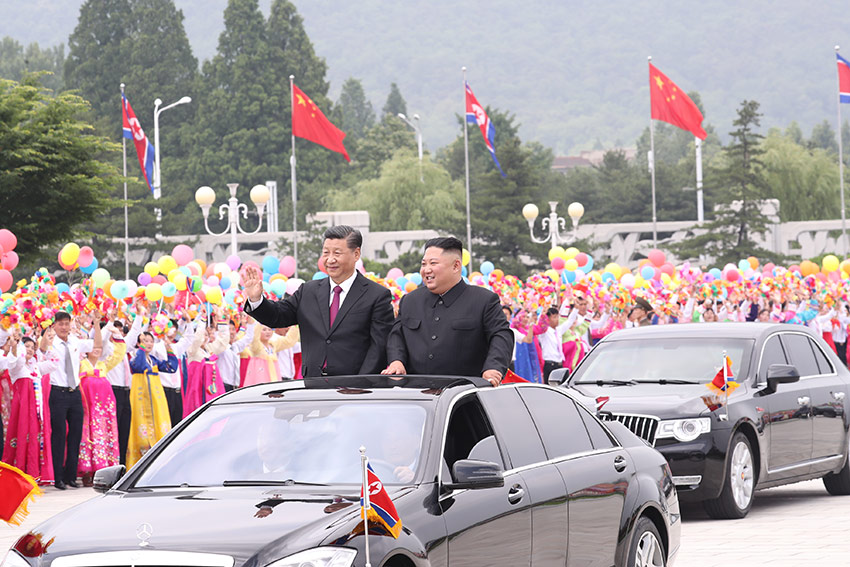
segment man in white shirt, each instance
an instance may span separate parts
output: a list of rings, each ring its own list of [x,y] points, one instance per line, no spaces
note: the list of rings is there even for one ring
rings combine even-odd
[[[550,307],[544,316],[548,327],[544,333],[538,336],[538,340],[541,347],[542,354],[544,361],[544,366],[543,373],[544,383],[548,384],[548,378],[552,371],[564,367],[564,356],[561,337],[569,328],[567,320],[560,324],[560,316],[558,308]]]
[[[66,486],[77,488],[77,470],[84,414],[79,385],[79,372],[81,357],[92,350],[94,342],[90,339],[80,339],[71,334],[71,317],[67,312],[57,311],[53,327],[57,335],[53,342],[53,350],[58,360],[57,367],[50,375],[51,389],[49,400],[49,406],[51,414],[51,445],[53,460],[55,487],[60,490],[65,490]]]
[[[218,368],[224,384],[225,393],[239,387],[240,381],[240,366],[241,366],[239,354],[250,345],[254,337],[256,326],[252,319],[247,325],[244,333],[240,338],[238,335],[240,326],[238,321],[231,319],[229,323],[230,345],[228,349],[221,353],[218,357]],[[242,314],[242,323],[247,322],[247,316]]]

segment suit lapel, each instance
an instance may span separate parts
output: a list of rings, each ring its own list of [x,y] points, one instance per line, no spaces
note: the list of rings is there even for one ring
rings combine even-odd
[[[330,306],[329,301],[330,295],[330,278],[325,278],[320,281],[316,295],[320,316],[323,323],[326,334],[327,335],[329,331],[330,311]]]
[[[332,332],[339,326],[340,322],[352,307],[365,292],[368,285],[368,280],[358,273],[340,308],[333,325],[330,331]],[[329,320],[329,307],[328,309],[328,322]]]

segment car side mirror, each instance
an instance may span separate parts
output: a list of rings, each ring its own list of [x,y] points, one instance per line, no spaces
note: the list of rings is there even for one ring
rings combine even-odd
[[[501,487],[504,486],[503,466],[493,462],[465,459],[456,461],[452,468],[454,481],[446,485],[448,489],[475,489]]]
[[[113,487],[123,476],[126,470],[125,465],[114,465],[116,466],[107,467],[96,471],[93,480],[93,489],[97,492],[105,493]]]
[[[570,371],[566,368],[558,368],[560,369],[553,370],[550,374],[548,381],[550,385],[558,385],[562,384],[568,380]]]
[[[795,366],[782,364],[773,364],[768,367],[767,376],[767,388],[771,393],[776,391],[779,384],[793,383],[800,381],[800,375]]]

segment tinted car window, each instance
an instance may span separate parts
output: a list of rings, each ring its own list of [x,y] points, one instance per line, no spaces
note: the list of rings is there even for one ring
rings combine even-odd
[[[816,375],[820,373],[815,357],[810,344],[809,338],[802,334],[794,334],[788,333],[782,335],[782,341],[790,357],[791,363],[796,367],[799,372],[801,377]]]
[[[759,372],[759,380],[763,382],[767,381],[767,372],[770,365],[777,364],[788,364],[785,353],[778,335],[772,335],[766,342],[763,350]]]
[[[820,374],[831,374],[835,372],[833,366],[824,353],[813,340],[809,339],[809,341],[816,359]]]
[[[599,450],[614,447],[614,444],[610,437],[601,424],[586,411],[579,408],[578,410],[583,420],[592,442],[594,449]]]
[[[481,393],[481,400],[496,429],[497,436],[504,444],[511,468],[515,468],[547,460],[543,446],[537,429],[519,395],[516,388],[498,388],[493,390]]]
[[[552,390],[537,388],[522,387],[517,389],[533,418],[543,442],[548,458],[552,459],[592,450],[593,446],[587,432],[585,425],[573,400],[566,395]]]
[[[450,419],[445,442],[444,457],[444,463],[447,469],[451,470],[456,461],[464,459],[473,459],[494,462],[504,467],[505,463],[498,446],[490,423],[476,395],[469,395],[462,399],[454,408]]]

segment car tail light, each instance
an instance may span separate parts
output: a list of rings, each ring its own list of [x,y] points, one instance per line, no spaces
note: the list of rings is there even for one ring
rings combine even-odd
[[[30,532],[23,536],[14,544],[13,549],[25,557],[30,558],[35,558],[39,557],[45,553],[47,549],[53,542],[52,538],[45,543],[42,541],[43,537],[42,534]]]

